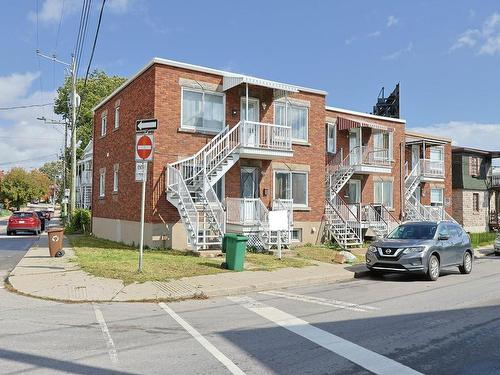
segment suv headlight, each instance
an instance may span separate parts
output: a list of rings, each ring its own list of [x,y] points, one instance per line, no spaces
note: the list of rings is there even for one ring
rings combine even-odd
[[[409,248],[404,248],[403,253],[404,254],[410,254],[419,253],[426,249],[424,248],[426,247],[407,247]]]
[[[377,253],[377,248],[374,246],[370,245],[368,249],[368,251],[373,253]]]

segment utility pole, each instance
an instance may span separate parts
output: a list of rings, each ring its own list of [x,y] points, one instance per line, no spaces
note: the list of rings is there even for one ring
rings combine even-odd
[[[77,74],[76,67],[76,58],[72,53],[71,64],[65,62],[57,59],[55,55],[50,56],[42,54],[38,49],[37,54],[42,57],[66,66],[71,77],[71,93],[70,97],[71,113],[71,179],[70,202],[70,216],[74,212],[76,205],[76,126],[77,108],[79,105],[79,97],[76,91]]]

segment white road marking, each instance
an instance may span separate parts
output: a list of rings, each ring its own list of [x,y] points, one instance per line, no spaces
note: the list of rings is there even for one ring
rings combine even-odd
[[[209,352],[220,362],[233,374],[244,375],[245,373],[235,364],[212,344],[206,339],[193,327],[177,314],[169,307],[164,303],[160,301],[159,306],[164,310],[175,320],[189,333]]]
[[[380,309],[372,306],[365,305],[361,305],[333,299],[328,299],[304,295],[295,294],[282,291],[264,291],[259,293],[262,294],[279,297],[305,302],[313,303],[315,304],[334,307],[338,308],[351,310],[353,311],[364,312],[368,310],[378,310]]]
[[[111,362],[118,363],[118,359],[117,352],[115,347],[114,342],[111,336],[103,315],[100,309],[97,305],[93,303],[93,308],[95,313],[96,319],[99,324],[107,346],[108,352]]]
[[[306,321],[275,308],[267,306],[249,297],[227,297],[232,301],[237,303],[261,316],[266,319],[296,334],[301,336],[330,351],[345,358],[350,361],[376,374],[399,375],[416,375],[421,373],[380,354],[371,351],[340,337],[311,325]]]

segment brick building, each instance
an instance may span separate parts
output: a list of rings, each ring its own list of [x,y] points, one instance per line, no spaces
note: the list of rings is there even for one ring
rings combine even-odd
[[[206,249],[220,246],[222,235],[227,232],[245,233],[250,236],[250,246],[268,248],[276,244],[279,238],[285,244],[319,242],[330,237],[344,246],[360,244],[366,234],[381,235],[406,216],[405,185],[406,142],[408,138],[404,120],[381,117],[325,106],[326,91],[319,90],[168,60],[156,58],[94,108],[93,168],[92,191],[93,232],[98,236],[128,243],[137,243],[139,236],[140,196],[141,183],[135,181],[136,165],[134,157],[136,119],[157,118],[154,160],[148,168],[145,240],[147,245],[155,247]],[[269,218],[275,210],[285,211],[286,230],[271,231]],[[451,199],[451,188],[443,193]]]

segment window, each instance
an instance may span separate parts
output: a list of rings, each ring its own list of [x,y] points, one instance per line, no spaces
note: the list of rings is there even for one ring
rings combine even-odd
[[[471,156],[470,158],[469,156],[469,174],[472,176],[479,176],[480,174],[480,160],[479,158],[475,156]]]
[[[393,181],[374,181],[374,204],[382,204],[389,208],[393,208]]]
[[[392,139],[393,137],[392,132],[383,131],[379,131],[375,130],[373,134],[374,150],[374,158],[377,159],[392,160]]]
[[[431,191],[431,197],[430,195],[431,201],[431,206],[443,206],[443,192],[444,192],[443,188],[432,188]]]
[[[191,90],[185,89],[182,90],[182,112],[181,127],[193,129],[202,129],[216,131],[220,131],[223,127],[225,116],[224,94]]]
[[[120,108],[119,106],[115,108],[114,126],[114,129],[120,128],[119,127],[120,109]]]
[[[430,160],[437,161],[444,161],[444,147],[442,146],[432,146],[434,147],[430,147]]]
[[[107,127],[107,117],[105,114],[101,119],[101,136],[105,136],[106,135]]]
[[[337,133],[336,128],[336,124],[328,123],[327,124],[327,152],[332,153],[336,153],[336,137]]]
[[[119,165],[117,164],[114,165],[113,178],[113,192],[118,192],[118,179]]]
[[[302,229],[300,228],[296,228],[291,231],[291,238],[292,242],[302,242]]]
[[[105,168],[104,168],[100,170],[99,181],[99,195],[100,197],[104,197],[105,195],[105,176],[106,172]]]
[[[473,193],[473,211],[477,213],[477,212],[481,211],[480,210],[479,193]]]
[[[304,172],[275,171],[274,192],[274,199],[293,199],[293,203],[294,207],[307,207],[308,203],[308,174]]]
[[[300,141],[308,141],[308,108],[306,107],[294,104],[287,104],[287,121],[285,121],[285,103],[281,102],[275,102],[275,123],[279,125],[284,125],[286,124],[291,127],[292,131],[292,139]]]

